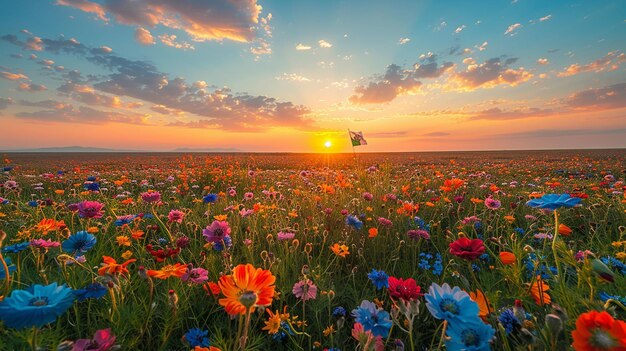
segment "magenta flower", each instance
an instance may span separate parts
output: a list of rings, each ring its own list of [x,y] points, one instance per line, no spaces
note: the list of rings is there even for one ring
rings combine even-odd
[[[161,194],[157,191],[149,191],[141,194],[141,197],[144,202],[149,203],[155,203],[161,200]]]
[[[246,192],[244,195],[244,199],[247,200],[252,200],[254,196],[255,195],[251,192]]]
[[[373,195],[372,194],[368,192],[364,192],[362,195],[363,199],[367,201],[371,201],[373,199]]]
[[[185,213],[179,210],[171,210],[168,215],[168,222],[173,222],[182,223],[182,221],[185,215]]]
[[[292,289],[292,293],[298,298],[304,301],[311,300],[315,300],[317,293],[317,287],[310,279],[306,279],[298,282],[294,285]]]
[[[72,351],[85,351],[89,350],[106,351],[111,349],[114,345],[115,340],[115,336],[111,333],[111,329],[107,328],[96,331],[93,339],[80,339],[74,342],[73,346]]]
[[[295,238],[295,233],[281,231],[277,233],[277,239],[280,241],[290,240]]]
[[[412,229],[407,231],[407,236],[412,239],[414,240],[418,240],[421,238],[428,240],[430,239],[430,235],[428,231],[421,229]]]
[[[381,226],[386,227],[391,227],[393,225],[392,221],[386,218],[380,217],[379,219],[378,217],[378,222]]]
[[[60,242],[55,241],[51,241],[51,239],[46,240],[42,239],[33,239],[35,240],[31,240],[30,245],[32,247],[43,249],[47,249],[60,246]]]
[[[80,217],[87,218],[101,218],[104,214],[102,210],[105,205],[97,201],[81,201],[77,206]]]
[[[206,227],[203,231],[203,235],[208,242],[219,243],[227,236],[230,236],[231,230],[227,222],[215,220],[211,225]]]
[[[484,202],[486,207],[493,210],[497,209],[501,207],[501,202],[497,200],[490,197],[486,199],[485,200]]]
[[[197,268],[193,268],[188,270],[185,274],[181,276],[181,280],[184,282],[188,282],[189,281],[195,284],[203,284],[208,281],[208,271],[205,269],[199,267]]]

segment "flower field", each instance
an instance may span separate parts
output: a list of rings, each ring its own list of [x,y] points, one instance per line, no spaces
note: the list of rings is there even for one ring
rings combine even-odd
[[[4,155],[0,183],[0,350],[434,350],[626,350],[626,159],[623,150],[402,154],[335,155],[243,154],[82,154],[68,155],[18,154]]]

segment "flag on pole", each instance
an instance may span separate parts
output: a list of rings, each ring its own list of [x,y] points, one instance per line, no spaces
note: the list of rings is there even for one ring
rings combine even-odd
[[[367,145],[367,141],[365,140],[362,132],[357,132],[349,131],[349,135],[353,146]]]

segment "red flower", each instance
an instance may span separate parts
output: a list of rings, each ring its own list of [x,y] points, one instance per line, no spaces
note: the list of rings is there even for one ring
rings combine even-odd
[[[420,293],[421,289],[413,278],[409,278],[405,280],[401,279],[402,278],[389,277],[388,282],[388,292],[391,297],[397,299],[401,299],[407,301],[415,300],[424,294]]]
[[[468,260],[473,260],[477,258],[485,252],[485,248],[482,240],[478,239],[474,239],[470,240],[465,237],[461,237],[449,245],[450,253],[454,255],[462,258]]]
[[[572,333],[574,349],[578,351],[615,350],[626,350],[626,322],[619,320],[615,320],[610,314],[605,311],[600,312],[596,311],[590,311],[579,316],[576,322],[576,328]]]

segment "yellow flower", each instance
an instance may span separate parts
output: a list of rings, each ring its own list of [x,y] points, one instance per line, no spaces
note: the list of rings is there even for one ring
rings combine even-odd
[[[214,216],[214,219],[220,221],[226,221],[227,217],[227,215],[221,214],[223,215],[218,215]]]
[[[94,226],[92,227],[90,227],[87,229],[88,233],[93,234],[97,233],[99,232],[99,228]]]
[[[323,332],[323,335],[327,337],[332,334],[335,333],[334,325],[329,325],[331,326],[326,327]]]
[[[124,260],[128,260],[131,256],[132,258],[133,253],[129,250],[125,251],[121,256]]]
[[[626,252],[620,252],[615,255],[616,258],[623,261],[626,260]]]
[[[116,239],[117,244],[120,246],[131,246],[131,244],[130,240],[128,236],[117,236]]]
[[[267,320],[268,321],[264,321],[265,325],[262,329],[263,330],[267,330],[269,335],[270,334],[274,334],[278,332],[279,331],[282,320],[281,316],[278,310],[274,314],[269,308],[265,311],[270,315]]]

